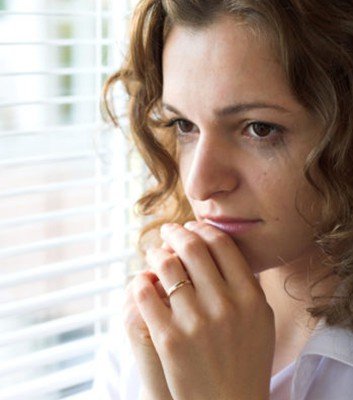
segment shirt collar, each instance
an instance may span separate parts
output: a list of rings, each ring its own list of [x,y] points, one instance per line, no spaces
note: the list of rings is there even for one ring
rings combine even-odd
[[[349,365],[353,367],[353,333],[347,328],[333,326],[331,327],[326,325],[322,319],[317,325],[313,333],[304,347],[301,353],[300,358],[311,356],[323,356]]]
[[[333,327],[327,326],[322,319],[317,325],[307,343],[304,347],[297,361],[292,383],[291,398],[298,400],[305,399],[307,394],[314,379],[316,372],[324,358],[328,358],[345,364],[353,367],[353,334],[349,329],[335,326]]]

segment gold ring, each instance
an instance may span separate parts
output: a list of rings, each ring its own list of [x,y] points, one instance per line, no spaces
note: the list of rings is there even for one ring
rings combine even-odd
[[[181,280],[168,289],[167,293],[168,297],[170,297],[172,293],[178,289],[186,284],[192,284],[192,282],[188,279],[186,280]]]

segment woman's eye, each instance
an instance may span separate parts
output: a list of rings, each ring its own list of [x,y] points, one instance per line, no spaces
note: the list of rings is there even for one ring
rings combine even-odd
[[[248,124],[246,128],[247,131],[249,135],[250,136],[255,139],[262,140],[266,140],[273,139],[272,136],[274,136],[278,135],[282,133],[284,129],[281,127],[273,124],[261,122],[253,122],[249,124]]]
[[[192,132],[194,128],[194,124],[191,122],[187,120],[183,119],[173,119],[167,123],[166,126],[167,127],[171,127],[176,126],[177,129],[180,134],[192,133],[190,132]]]
[[[192,131],[193,125],[190,121],[180,119],[180,120],[177,121],[176,124],[180,132],[184,133],[188,133],[188,132]]]
[[[248,126],[251,133],[252,131],[254,135],[259,137],[262,138],[263,138],[269,135],[273,132],[274,128],[274,127],[268,124],[262,123],[253,123]]]

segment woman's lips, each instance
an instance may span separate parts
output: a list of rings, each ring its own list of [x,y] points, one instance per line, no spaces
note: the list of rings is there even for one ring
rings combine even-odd
[[[259,223],[262,220],[247,220],[243,219],[235,220],[214,220],[206,218],[204,222],[216,227],[217,228],[231,235],[235,235],[247,232],[249,230]]]

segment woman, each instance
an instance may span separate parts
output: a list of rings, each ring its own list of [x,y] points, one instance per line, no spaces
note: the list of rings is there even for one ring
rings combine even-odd
[[[135,142],[158,184],[139,201],[141,213],[155,216],[155,221],[144,229],[141,239],[161,226],[160,241],[147,241],[146,270],[134,278],[127,286],[124,321],[138,370],[135,382],[144,400],[242,399],[351,400],[353,391],[353,322],[352,315],[353,275],[352,214],[353,196],[353,114],[351,108],[353,96],[353,5],[352,1],[286,0],[142,0],[133,18],[130,48],[125,66],[108,80],[105,93],[120,79],[124,84],[130,97],[130,122]],[[113,110],[108,106],[109,115],[117,125]],[[113,389],[110,398],[119,398]]]

